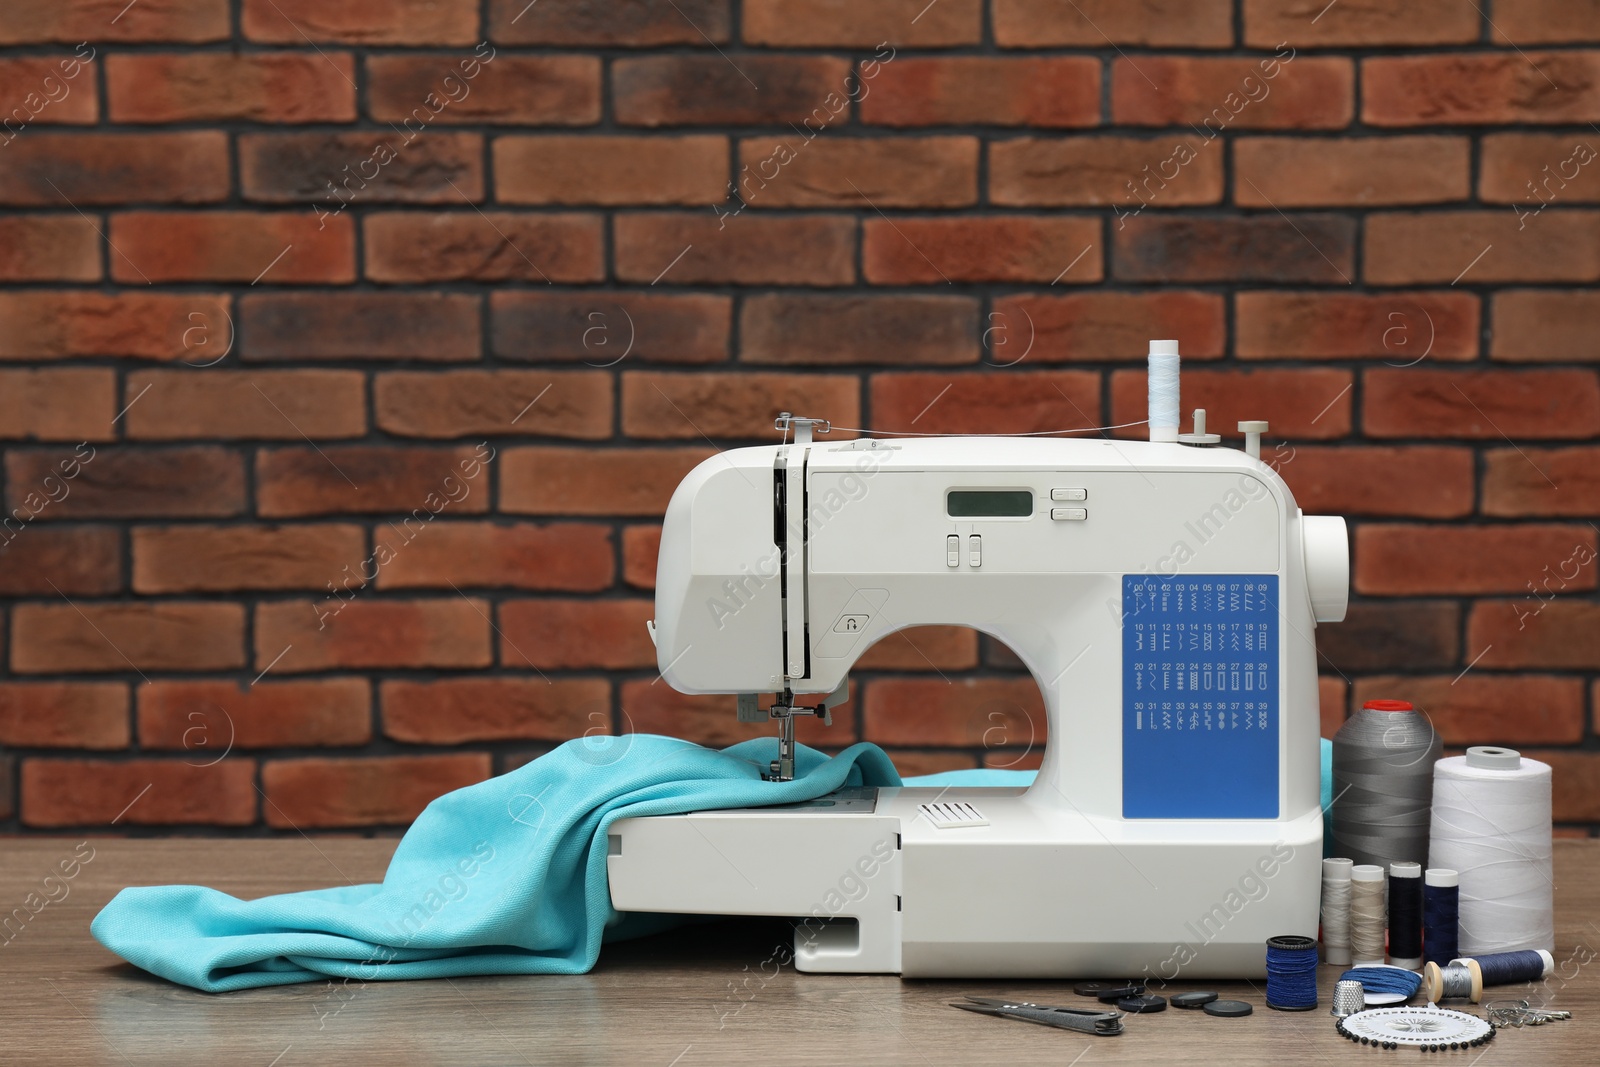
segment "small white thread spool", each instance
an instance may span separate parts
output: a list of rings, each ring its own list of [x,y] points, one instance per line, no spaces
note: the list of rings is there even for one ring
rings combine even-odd
[[[1177,340],[1151,340],[1149,344],[1148,365],[1148,422],[1149,440],[1153,442],[1174,442],[1178,441],[1180,392],[1179,372],[1180,364],[1179,345]]]
[[[1553,895],[1550,766],[1507,748],[1480,746],[1467,749],[1467,755],[1441,759],[1435,766],[1429,862],[1459,871],[1459,952],[1466,957],[1513,951],[1553,949]]]
[[[1350,941],[1350,910],[1353,861],[1345,858],[1324,858],[1322,870],[1321,924],[1323,947],[1323,960],[1325,964],[1348,967],[1352,961]]]
[[[1352,867],[1350,918],[1350,938],[1353,963],[1356,967],[1382,965],[1385,961],[1385,931],[1386,927],[1385,872],[1381,866],[1357,864]]]

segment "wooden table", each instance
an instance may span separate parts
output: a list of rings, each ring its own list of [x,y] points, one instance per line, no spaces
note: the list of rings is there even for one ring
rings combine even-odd
[[[197,993],[139,972],[100,947],[87,933],[91,917],[120,888],[128,884],[199,883],[247,897],[380,877],[395,841],[335,838],[239,840],[93,840],[94,857],[71,882],[68,895],[0,935],[1,1063],[13,1064],[207,1063],[221,1067],[288,1067],[299,1064],[635,1064],[657,1067],[765,1063],[934,1065],[1131,1062],[1168,1065],[1412,1063],[1424,1053],[1358,1048],[1336,1035],[1326,1007],[1336,968],[1323,967],[1323,1006],[1315,1012],[1281,1013],[1264,1009],[1258,983],[1192,983],[1167,989],[1214,988],[1258,1007],[1248,1019],[1226,1019],[1173,1009],[1157,1015],[1131,1016],[1121,1037],[1099,1038],[958,1012],[945,1003],[967,993],[1026,993],[1043,1002],[1075,1003],[1069,982],[903,981],[893,976],[806,976],[768,963],[789,934],[783,923],[731,922],[607,947],[595,972],[584,976],[481,978],[340,986],[308,984],[218,995]],[[1600,842],[1562,841],[1556,844],[1557,972],[1543,998],[1574,1013],[1573,1020],[1502,1033],[1483,1049],[1447,1054],[1449,1062],[1517,1065],[1594,1063],[1600,1045]],[[17,908],[61,859],[72,854],[76,840],[31,838],[0,841],[0,905]]]

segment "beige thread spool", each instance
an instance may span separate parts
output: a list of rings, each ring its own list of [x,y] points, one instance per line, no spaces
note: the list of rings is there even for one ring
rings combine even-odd
[[[1354,966],[1359,967],[1385,964],[1385,934],[1386,922],[1385,875],[1382,866],[1361,864],[1353,866],[1351,874],[1350,943]]]

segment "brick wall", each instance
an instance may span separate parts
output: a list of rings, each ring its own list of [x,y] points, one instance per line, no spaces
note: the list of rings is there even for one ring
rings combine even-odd
[[[1145,339],[1178,336],[1189,359],[1184,407],[1208,406],[1214,428],[1269,417],[1269,453],[1306,509],[1353,519],[1354,593],[1348,622],[1322,628],[1324,729],[1366,697],[1411,697],[1428,710],[1450,744],[1513,743],[1556,764],[1557,819],[1577,833],[1600,820],[1600,626],[1594,517],[1600,512],[1600,294],[1600,3],[1595,0],[550,0],[60,0],[5,6],[0,30],[0,437],[5,438],[0,813],[8,829],[256,832],[402,826],[435,794],[499,772],[583,731],[664,731],[719,745],[746,736],[727,699],[684,698],[657,684],[647,636],[659,515],[678,477],[714,449],[765,440],[780,408],[891,430],[1016,432],[1141,419]],[[911,771],[1037,760],[1038,689],[1005,650],[964,631],[919,630],[874,649],[838,724],[812,742],[879,741]]]

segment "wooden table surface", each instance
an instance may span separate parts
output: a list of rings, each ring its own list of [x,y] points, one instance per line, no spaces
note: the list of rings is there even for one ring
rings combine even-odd
[[[895,977],[805,975],[767,963],[789,933],[785,924],[761,921],[730,922],[607,947],[592,974],[283,987],[217,995],[195,992],[139,972],[99,946],[87,933],[92,916],[119,888],[131,884],[198,883],[247,897],[344,883],[380,878],[394,840],[324,839],[216,840],[94,840],[95,857],[70,881],[70,893],[0,936],[0,1064],[207,1063],[227,1067],[289,1067],[300,1064],[637,1064],[655,1067],[765,1063],[934,1065],[1133,1062],[1160,1065],[1412,1062],[1424,1053],[1360,1048],[1337,1036],[1326,1007],[1337,968],[1322,967],[1323,1005],[1317,1012],[1281,1013],[1265,1009],[1259,983],[1182,983],[1165,992],[1208,987],[1257,1006],[1250,1018],[1227,1019],[1181,1010],[1127,1018],[1123,1036],[1102,1038],[958,1012],[945,1004],[965,994],[1025,994],[1044,1003],[1078,1003],[1067,982],[903,981]],[[1502,1033],[1482,1049],[1446,1054],[1451,1062],[1522,1065],[1595,1063],[1600,1050],[1600,842],[1562,841],[1556,844],[1557,973],[1545,986],[1504,989],[1573,1011],[1573,1020]],[[32,838],[0,840],[0,903],[7,910],[21,905],[77,841]]]

